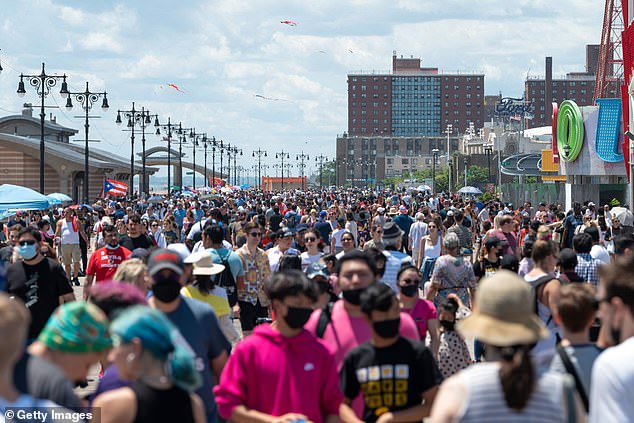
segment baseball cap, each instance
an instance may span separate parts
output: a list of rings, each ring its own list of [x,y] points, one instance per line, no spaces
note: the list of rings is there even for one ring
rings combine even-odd
[[[321,212],[320,210],[319,216],[320,218],[324,218],[327,217],[327,211],[323,210]]]
[[[183,275],[183,261],[180,255],[172,250],[162,248],[154,251],[150,256],[148,262],[148,273],[152,276],[164,269],[170,269],[179,275]]]
[[[316,277],[321,276],[327,279],[328,279],[329,275],[326,265],[318,262],[315,263],[313,263],[307,268],[306,273],[306,274],[309,279],[313,279]]]
[[[407,213],[407,208],[405,206],[401,205],[399,208],[399,212],[403,214]]]
[[[294,235],[293,231],[288,228],[282,228],[277,231],[277,237],[279,238],[290,237],[294,236]]]
[[[507,243],[506,242],[505,240],[502,240],[496,236],[490,236],[485,242],[485,246],[488,250],[489,249],[493,247],[503,246]]]
[[[296,226],[296,231],[299,232],[305,231],[309,228],[307,224],[301,223]]]

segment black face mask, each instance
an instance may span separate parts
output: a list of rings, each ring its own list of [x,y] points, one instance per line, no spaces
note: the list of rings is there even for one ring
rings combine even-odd
[[[398,287],[400,288],[400,292],[405,296],[410,297],[415,297],[418,293],[418,288],[419,287],[414,284],[411,284],[407,285]]]
[[[152,288],[153,295],[160,301],[165,303],[169,303],[175,300],[180,295],[181,286],[179,281],[180,277],[173,272],[169,277],[165,277],[160,274],[153,277],[154,281]]]
[[[439,322],[442,328],[446,331],[454,331],[455,325],[455,321],[445,320],[439,320]]]
[[[365,291],[365,288],[357,288],[355,289],[351,289],[342,291],[342,295],[345,300],[351,304],[357,306],[355,305],[360,305],[360,297],[361,293]]]
[[[400,316],[399,318],[387,320],[373,322],[373,328],[377,335],[381,337],[386,339],[393,338],[397,336],[399,332],[400,320]]]
[[[312,308],[299,307],[287,306],[287,313],[285,317],[284,315],[284,320],[288,326],[292,329],[299,329],[303,327],[309,319],[313,311]]]

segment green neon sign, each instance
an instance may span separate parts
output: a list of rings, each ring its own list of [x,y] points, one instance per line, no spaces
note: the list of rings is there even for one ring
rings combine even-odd
[[[584,124],[580,109],[574,101],[568,100],[564,100],[558,108],[557,125],[557,146],[560,157],[569,162],[577,159],[582,149],[584,137]]]

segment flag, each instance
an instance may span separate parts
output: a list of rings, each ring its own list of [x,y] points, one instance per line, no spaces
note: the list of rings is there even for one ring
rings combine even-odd
[[[121,196],[125,196],[127,192],[128,188],[128,184],[116,180],[105,178],[104,181],[104,187],[103,192],[104,196],[106,195]]]

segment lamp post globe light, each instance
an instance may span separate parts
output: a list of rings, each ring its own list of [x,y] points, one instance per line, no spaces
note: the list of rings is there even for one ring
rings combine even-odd
[[[311,160],[310,159],[308,154],[304,154],[303,150],[300,155],[296,155],[296,160],[299,161],[298,166],[300,169],[300,173],[302,190],[306,191],[306,186],[304,182],[304,172],[306,165],[305,161]]]
[[[262,156],[267,157],[267,152],[263,150],[259,149],[258,150],[254,150],[252,154],[252,158],[257,156],[258,160],[258,180],[257,185],[259,189],[262,189],[261,178],[261,170],[262,166],[261,161]]]
[[[275,158],[277,159],[281,159],[282,178],[281,179],[281,188],[283,191],[284,187],[284,158],[289,159],[290,155],[286,152],[282,150],[278,153],[276,153]]]
[[[89,89],[89,83],[86,81],[86,88],[84,92],[68,92],[67,102],[65,108],[70,111],[73,108],[72,97],[74,97],[76,101],[80,103],[82,108],[85,112],[85,116],[78,116],[86,118],[84,126],[85,130],[84,165],[84,178],[83,197],[84,203],[89,203],[89,125],[89,118],[90,120],[89,112],[98,100],[103,97],[101,107],[104,112],[108,110],[109,106],[106,92],[91,92]]]
[[[322,154],[318,155],[320,156],[315,157],[315,162],[319,164],[319,184],[321,190],[323,187],[323,166],[324,162],[328,162],[328,158]]]
[[[159,126],[155,134],[160,135],[160,129],[167,131],[167,136],[166,140],[168,144],[167,161],[168,180],[167,187],[167,192],[169,197],[171,190],[171,156],[172,158],[171,150],[172,130],[176,128],[176,124],[171,124],[171,117],[168,117],[168,124],[160,124],[159,122]]]
[[[135,102],[132,102],[132,108],[128,110],[118,110],[115,123],[120,126],[123,122],[122,115],[127,121],[126,125],[131,134],[131,147],[130,170],[130,183],[129,187],[130,191],[130,197],[132,198],[134,191],[133,179],[135,170],[134,169],[134,152],[135,130],[138,124],[142,131],[143,155],[143,161],[145,161],[145,129],[151,122],[150,116],[156,117],[155,121],[155,125],[159,126],[157,115],[150,115],[150,111],[142,107],[141,110],[137,109],[136,108]],[[139,194],[142,195],[144,190],[144,182],[140,180],[139,183]],[[145,179],[145,173],[141,176]]]
[[[18,96],[22,97],[26,94],[24,78],[28,80],[30,85],[34,87],[41,100],[40,117],[40,173],[39,177],[40,193],[45,194],[44,183],[44,178],[45,166],[44,168],[45,156],[44,129],[45,119],[45,99],[50,92],[51,88],[55,86],[58,80],[62,79],[60,94],[64,99],[68,94],[68,88],[65,74],[61,76],[57,75],[47,75],[45,71],[45,63],[42,63],[42,72],[38,75],[29,75],[21,73],[17,91]]]

